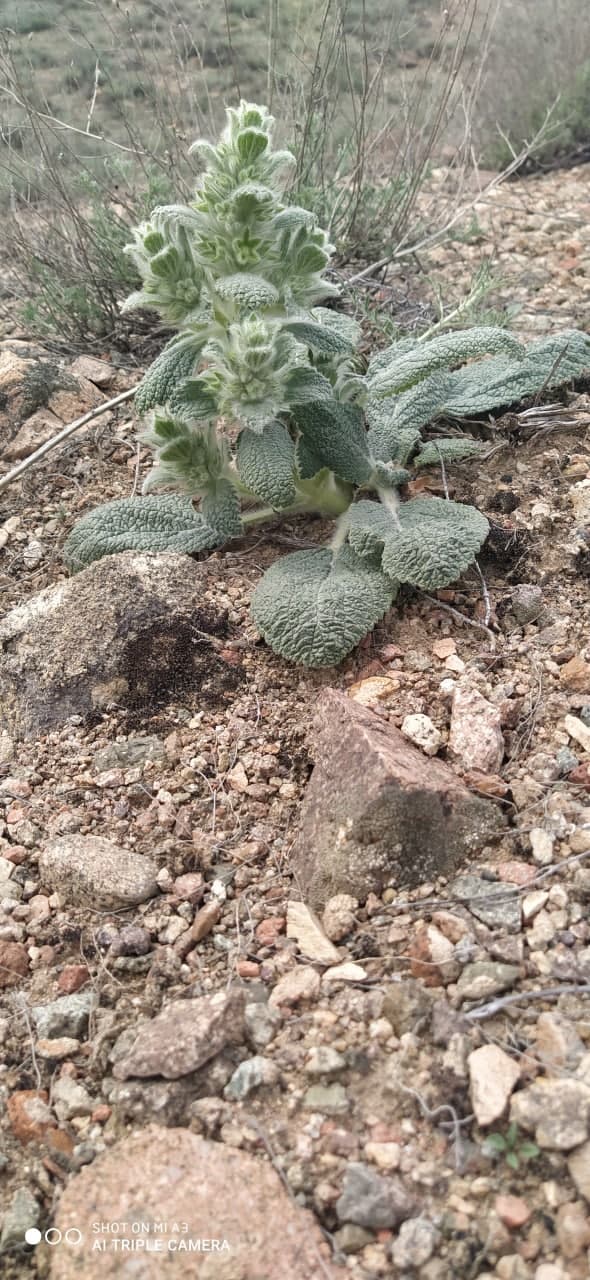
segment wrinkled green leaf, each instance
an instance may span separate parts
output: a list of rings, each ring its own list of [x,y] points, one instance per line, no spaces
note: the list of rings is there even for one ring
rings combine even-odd
[[[295,423],[313,452],[322,459],[323,463],[343,479],[355,484],[364,484],[371,476],[372,466],[362,412],[356,406],[335,401],[322,401],[311,404],[294,406],[293,413]]]
[[[290,404],[302,404],[327,399],[332,399],[334,395],[334,390],[329,380],[317,370],[310,366],[298,366],[288,375],[285,385],[286,396]]]
[[[391,605],[396,588],[380,571],[357,558],[350,548],[345,547],[336,557],[327,549],[296,552],[275,562],[259,582],[252,599],[252,612],[257,626],[267,643],[281,656],[309,667],[326,667],[339,663],[377,623]]]
[[[195,511],[190,499],[173,495],[163,495],[140,498],[120,499],[102,505],[83,517],[74,527],[64,547],[64,557],[69,569],[76,571],[105,556],[127,550],[163,552],[174,551],[193,554],[217,545],[223,540],[218,531],[209,525],[201,514]]]
[[[354,552],[360,556],[374,556],[377,552],[381,553],[387,540],[396,529],[391,513],[382,503],[375,501],[363,500],[352,505],[347,514],[348,534],[348,540]]]
[[[239,497],[232,484],[226,480],[219,480],[216,485],[214,492],[205,494],[201,502],[200,512],[206,523],[218,532],[220,541],[224,541],[232,537],[239,536],[242,531]]]
[[[377,461],[374,466],[374,470],[369,482],[372,487],[391,489],[398,489],[405,484],[411,479],[411,473],[404,468],[398,467],[392,464],[388,464],[381,461]]]
[[[296,320],[285,323],[283,329],[290,333],[301,343],[315,352],[325,355],[336,355],[350,352],[350,343],[333,329],[305,320]]]
[[[279,292],[272,284],[262,277],[244,272],[222,277],[217,281],[216,286],[217,293],[224,299],[235,301],[240,305],[252,310],[261,309],[274,305],[279,299]]]
[[[480,455],[483,450],[483,446],[475,440],[465,437],[456,437],[454,438],[442,438],[430,441],[423,445],[414,460],[414,466],[418,469],[426,466],[440,464],[441,460],[445,464],[450,464]]]
[[[172,395],[180,381],[189,377],[193,371],[201,346],[199,341],[176,340],[166,346],[147,371],[135,392],[134,404],[137,414],[143,415],[156,406],[164,406]]]
[[[187,379],[180,383],[169,399],[169,406],[172,413],[192,420],[207,420],[218,415],[217,403],[215,398],[206,382],[200,378]]]
[[[393,512],[380,503],[363,501],[353,505],[348,514],[348,539],[352,548],[360,555],[372,555],[382,547],[381,565],[387,575],[400,582],[407,582],[428,589],[443,586],[455,580],[472,563],[488,533],[489,526],[484,516],[473,507],[434,498],[417,498],[400,504]]]
[[[528,345],[524,359],[516,361],[506,356],[499,356],[480,365],[470,365],[449,375],[449,382],[444,402],[444,414],[457,417],[475,417],[522,401],[567,383],[590,375],[590,336],[578,330],[567,330],[559,334],[543,338]]]
[[[280,423],[275,421],[267,425],[261,436],[247,429],[241,432],[238,442],[236,460],[240,478],[252,493],[275,508],[287,507],[295,501],[296,495],[293,478],[295,463],[295,446],[286,428]]]
[[[401,582],[408,582],[427,590],[442,587],[456,580],[474,560],[489,531],[489,525],[484,516],[474,507],[435,498],[417,498],[400,505],[399,513],[400,530],[393,529],[384,546],[382,566],[386,573]]]
[[[350,315],[330,308],[318,306],[312,309],[310,314],[321,326],[329,329],[347,343],[351,351],[356,350],[362,335],[361,325]]]
[[[375,396],[404,391],[441,368],[446,368],[475,357],[482,357],[488,354],[509,353],[514,359],[523,358],[525,350],[521,343],[505,329],[491,326],[479,326],[469,330],[452,332],[440,335],[422,343],[417,343],[412,350],[398,356],[394,355],[390,364],[378,370],[369,379],[370,393]]]
[[[441,412],[450,383],[450,374],[438,371],[413,388],[396,396],[382,398],[369,394],[366,405],[366,414],[369,427],[369,445],[374,456],[383,460],[394,460],[403,464],[409,457],[414,444],[420,439],[421,429],[436,418]]]
[[[310,480],[323,470],[327,471],[321,458],[303,436],[300,436],[296,443],[295,452],[295,456],[298,475],[303,480]]]

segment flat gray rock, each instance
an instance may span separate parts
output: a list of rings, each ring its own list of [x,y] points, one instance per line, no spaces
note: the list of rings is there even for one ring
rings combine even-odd
[[[395,1228],[416,1211],[416,1202],[398,1178],[384,1177],[368,1166],[359,1162],[348,1163],[342,1193],[335,1206],[340,1223],[349,1222],[361,1227],[375,1230]]]
[[[245,1032],[243,993],[238,988],[191,1000],[175,1000],[166,1005],[156,1017],[137,1026],[130,1048],[131,1028],[124,1033],[124,1052],[119,1056],[115,1045],[113,1075],[120,1080],[161,1076],[167,1079],[176,1079],[196,1071],[229,1044],[240,1042]]]
[[[59,891],[67,902],[82,906],[91,904],[98,908],[112,909],[139,904],[154,896],[158,891],[156,879],[158,865],[149,858],[125,847],[121,847],[102,837],[76,834],[55,839],[44,846],[39,855],[39,869],[43,886]]]
[[[62,996],[47,1004],[34,1006],[31,1011],[37,1034],[40,1039],[53,1039],[65,1036],[81,1038],[87,1029],[90,1014],[96,1002],[96,998],[92,990]]]

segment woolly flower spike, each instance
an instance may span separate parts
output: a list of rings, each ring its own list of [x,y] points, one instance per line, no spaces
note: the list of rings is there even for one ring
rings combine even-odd
[[[272,152],[271,144],[274,120],[266,108],[242,101],[238,109],[230,108],[226,110],[227,123],[218,145],[214,146],[206,140],[198,139],[191,145],[190,152],[197,152],[201,157],[207,170],[224,178],[231,177],[235,180],[241,172],[243,181],[255,179],[274,186],[279,176],[295,163],[293,155],[287,151]]]
[[[198,431],[179,419],[156,415],[151,426],[140,438],[156,451],[157,466],[148,474],[143,486],[144,493],[161,486],[173,487],[196,496],[214,491],[226,465],[227,459],[223,443],[212,426]]]
[[[125,311],[142,307],[157,310],[165,321],[176,326],[200,314],[203,279],[203,271],[196,261],[189,235],[178,228],[176,243],[171,240],[169,230],[161,230],[152,222],[141,224],[134,232],[134,243],[125,250],[133,260],[143,278],[143,286],[141,290],[131,295],[122,306]]]
[[[220,414],[237,418],[254,431],[262,431],[265,424],[290,407],[287,386],[289,374],[301,360],[301,349],[293,337],[281,330],[279,322],[266,321],[256,316],[249,316],[244,320],[229,327],[226,338],[212,340],[202,353],[210,365],[203,379],[216,395]]]

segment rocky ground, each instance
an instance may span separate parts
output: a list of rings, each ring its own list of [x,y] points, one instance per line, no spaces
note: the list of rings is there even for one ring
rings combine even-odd
[[[553,408],[512,413],[479,429],[490,445],[487,463],[465,463],[447,476],[451,496],[473,500],[489,515],[493,532],[476,571],[434,598],[408,592],[360,650],[338,670],[310,673],[288,667],[259,643],[247,604],[261,570],[286,548],[322,538],[322,523],[309,520],[259,532],[202,561],[132,556],[102,562],[68,584],[59,551],[75,519],[102,499],[131,493],[143,468],[128,407],[92,425],[0,496],[0,581],[3,594],[0,765],[0,1004],[2,1251],[5,1277],[197,1276],[225,1280],[393,1277],[402,1280],[584,1280],[590,1268],[590,654],[587,638],[590,504],[590,400],[581,388]],[[477,209],[479,235],[431,252],[431,264],[458,294],[480,256],[495,255],[508,274],[501,299],[522,302],[514,327],[526,333],[588,322],[587,167],[506,186]],[[46,357],[16,331],[2,345],[4,470],[61,421],[134,382],[130,368],[84,364],[38,372]]]

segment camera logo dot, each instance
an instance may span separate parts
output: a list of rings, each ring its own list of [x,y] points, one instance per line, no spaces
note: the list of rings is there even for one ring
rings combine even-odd
[[[49,1228],[42,1234],[38,1228],[29,1228],[25,1233],[25,1242],[32,1246],[37,1246],[43,1239],[47,1245],[53,1246],[62,1243],[72,1246],[82,1244],[83,1237],[78,1228],[73,1227],[68,1229],[64,1232],[56,1228]]]

